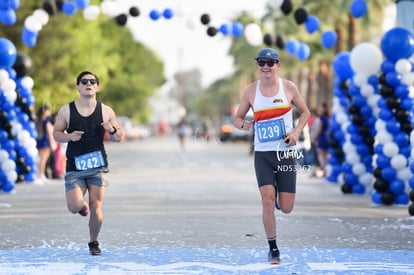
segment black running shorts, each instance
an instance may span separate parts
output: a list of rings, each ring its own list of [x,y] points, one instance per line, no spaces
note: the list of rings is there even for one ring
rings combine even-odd
[[[254,156],[254,163],[257,181],[259,187],[266,185],[277,185],[278,192],[296,193],[296,176],[298,169],[298,158],[296,150],[290,150],[288,151],[267,151],[265,152],[255,151]]]

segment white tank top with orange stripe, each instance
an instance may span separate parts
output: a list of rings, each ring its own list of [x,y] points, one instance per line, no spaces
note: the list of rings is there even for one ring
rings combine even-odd
[[[263,95],[260,90],[260,80],[257,81],[255,98],[253,106],[255,126],[255,136],[254,141],[255,151],[282,151],[296,149],[296,146],[287,146],[283,139],[285,134],[293,131],[293,109],[290,103],[287,99],[284,91],[283,80],[279,77],[279,90],[276,95],[269,97]]]

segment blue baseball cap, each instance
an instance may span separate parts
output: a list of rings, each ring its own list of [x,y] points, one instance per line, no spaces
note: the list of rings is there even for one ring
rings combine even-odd
[[[279,55],[276,50],[275,50],[271,48],[265,48],[261,50],[260,50],[256,58],[255,59],[257,60],[263,58],[271,59],[276,61],[279,62]]]

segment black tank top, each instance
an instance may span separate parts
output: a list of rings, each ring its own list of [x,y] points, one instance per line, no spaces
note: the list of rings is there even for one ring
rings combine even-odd
[[[103,142],[105,130],[102,125],[103,120],[102,113],[102,104],[98,100],[95,110],[90,116],[84,117],[78,112],[74,102],[69,103],[70,113],[69,127],[66,132],[70,133],[74,131],[83,131],[84,133],[79,141],[69,141],[67,146],[66,155],[67,159],[66,166],[66,171],[76,171],[75,161],[75,157],[88,153],[97,151],[101,151],[106,168],[108,165],[107,156]]]

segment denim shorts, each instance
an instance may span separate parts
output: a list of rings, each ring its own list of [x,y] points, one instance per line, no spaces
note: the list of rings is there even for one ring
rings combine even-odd
[[[65,179],[65,188],[66,192],[76,188],[87,189],[88,185],[102,186],[104,187],[108,186],[108,175],[109,169],[106,167],[102,167],[93,169],[81,171],[70,171],[66,172]]]

